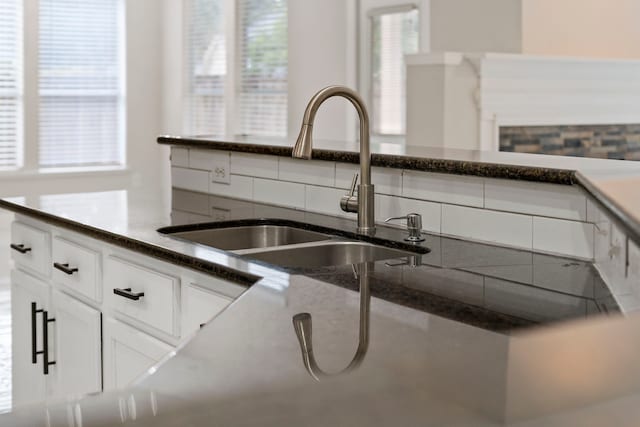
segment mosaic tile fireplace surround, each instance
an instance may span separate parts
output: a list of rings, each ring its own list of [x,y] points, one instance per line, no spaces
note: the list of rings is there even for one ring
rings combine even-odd
[[[500,151],[540,154],[560,155],[582,157],[634,160],[640,160],[640,124],[625,124],[621,125],[578,125],[546,126],[514,126],[500,127],[499,139],[500,143]]]

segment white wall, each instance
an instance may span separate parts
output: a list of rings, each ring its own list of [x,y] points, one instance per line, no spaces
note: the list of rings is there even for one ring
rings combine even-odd
[[[290,137],[295,138],[299,132],[303,114],[307,103],[316,91],[328,85],[341,84],[356,88],[355,69],[356,59],[355,34],[355,0],[295,0],[288,3],[289,64],[288,85],[288,132]],[[327,101],[319,111],[314,128],[314,137],[318,139],[335,139],[339,140],[352,139],[354,134],[356,112],[346,100],[334,98]]]
[[[132,186],[144,186],[150,192],[159,192],[169,186],[168,149],[155,143],[157,136],[163,132],[163,75],[164,57],[163,34],[164,12],[157,0],[126,0],[127,48],[126,52],[127,72],[127,159],[132,171]]]
[[[407,57],[407,121],[406,142],[411,145],[446,148],[478,149],[480,140],[478,133],[479,125],[479,113],[476,107],[475,94],[478,90],[478,77],[474,66],[459,53],[433,53],[412,55]]]
[[[523,52],[530,54],[576,56],[603,58],[640,58],[640,1],[634,0],[523,0]]]
[[[521,36],[522,32],[521,26],[522,18],[521,0],[430,0],[431,4],[430,40],[431,44],[431,50],[435,52],[449,51],[468,52],[504,52],[517,53],[521,52],[522,46]],[[556,3],[566,0],[555,0]]]

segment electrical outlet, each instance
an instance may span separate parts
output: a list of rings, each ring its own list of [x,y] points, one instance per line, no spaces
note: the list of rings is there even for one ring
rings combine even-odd
[[[228,153],[223,154],[225,155],[218,155],[212,156],[211,163],[211,181],[217,183],[230,184],[230,157]]]

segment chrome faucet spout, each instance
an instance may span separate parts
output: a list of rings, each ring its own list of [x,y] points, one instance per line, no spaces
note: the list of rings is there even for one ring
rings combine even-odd
[[[293,158],[311,159],[313,140],[312,136],[315,117],[320,106],[328,99],[335,96],[339,96],[349,100],[358,113],[360,125],[360,182],[357,196],[353,194],[341,201],[342,209],[348,212],[358,212],[358,232],[364,234],[372,234],[375,230],[374,193],[374,187],[371,183],[371,163],[369,126],[369,116],[364,102],[356,92],[346,86],[329,86],[319,91],[312,97],[305,110],[301,130],[292,152]]]

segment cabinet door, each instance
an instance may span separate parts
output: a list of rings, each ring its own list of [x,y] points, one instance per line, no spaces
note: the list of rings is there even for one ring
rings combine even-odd
[[[184,337],[198,330],[201,324],[207,323],[210,320],[225,308],[233,301],[230,297],[214,292],[193,284],[189,284],[183,288],[183,308],[182,312],[183,320],[182,324]]]
[[[42,401],[46,396],[46,382],[43,373],[41,354],[35,354],[35,364],[33,351],[41,351],[43,345],[41,324],[42,312],[33,312],[34,307],[38,310],[46,309],[48,302],[48,285],[29,275],[15,269],[11,273],[12,344],[12,397],[14,407],[33,402]],[[35,340],[32,333],[36,331]]]
[[[55,320],[49,330],[52,353],[52,358],[57,362],[51,369],[51,374],[48,379],[51,383],[51,391],[54,396],[72,396],[102,391],[101,344],[101,315],[99,311],[57,290],[53,290],[51,315]]]
[[[104,390],[120,389],[129,385],[172,350],[171,346],[154,338],[147,334],[111,318],[105,318],[103,323],[104,329]]]

